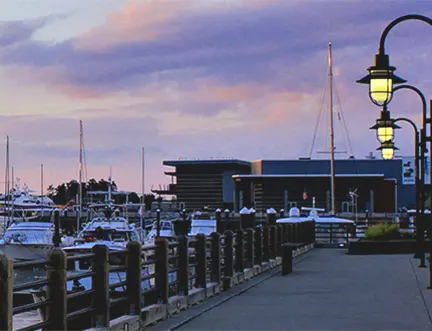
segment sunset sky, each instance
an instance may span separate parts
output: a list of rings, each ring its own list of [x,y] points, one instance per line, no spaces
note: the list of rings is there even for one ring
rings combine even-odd
[[[378,147],[374,132],[367,129],[374,124],[380,110],[369,101],[367,86],[356,84],[355,80],[364,76],[377,51],[380,34],[391,20],[402,15],[416,13],[432,17],[431,0],[402,1],[338,0],[134,0],[1,0],[0,5],[0,130],[4,152],[6,135],[10,136],[11,162],[17,176],[36,190],[40,187],[40,163],[44,164],[44,187],[78,177],[79,137],[79,120],[83,120],[88,178],[106,178],[112,165],[114,179],[121,189],[141,191],[141,146],[146,148],[146,190],[153,184],[166,183],[162,161],[168,159],[188,158],[231,157],[248,160],[293,158],[308,156],[327,81],[327,44],[332,41],[336,90],[335,111],[342,109],[355,156],[360,159]],[[393,29],[387,39],[386,50],[399,75],[423,91],[428,99],[432,98],[432,31],[424,22],[403,22]],[[388,108],[397,116],[406,115],[420,123],[421,105],[418,97],[410,91],[399,91]],[[413,132],[404,124],[396,134],[395,142],[402,155],[413,155]],[[321,117],[313,157],[329,157],[316,151],[328,150],[328,112]],[[349,150],[342,124],[335,114],[336,150]],[[3,151],[0,161],[4,170],[5,156]]]

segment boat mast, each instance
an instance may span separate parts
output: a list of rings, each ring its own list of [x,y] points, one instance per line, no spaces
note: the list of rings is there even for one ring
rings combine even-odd
[[[41,164],[41,197],[43,197],[43,164]]]
[[[334,215],[336,211],[335,208],[335,158],[334,133],[333,110],[333,80],[332,59],[332,55],[331,42],[329,42],[328,47],[328,63],[329,71],[328,75],[329,83],[329,105],[330,127],[330,153],[331,157],[330,161],[331,175],[331,191],[330,195],[331,199],[331,215]]]
[[[79,208],[77,212],[77,231],[79,231],[80,222],[82,206],[82,167],[83,160],[82,156],[83,152],[83,129],[82,122],[80,119],[79,123],[80,131],[80,143],[79,164],[79,193],[78,197],[79,201]]]
[[[142,149],[142,186],[141,191],[142,189],[142,194],[140,210],[140,223],[141,239],[143,243],[144,241],[144,232],[143,217],[143,213],[145,209],[145,162],[145,150],[143,146]]]
[[[108,189],[108,205],[111,206],[111,202],[112,188],[111,189],[112,183],[112,167],[110,166],[109,180]]]
[[[10,204],[11,200],[10,197],[10,193],[9,180],[10,182],[9,173],[9,136],[7,136],[6,147],[6,160],[5,179],[5,198],[7,210],[7,225],[9,225],[10,221],[10,216],[11,208]]]

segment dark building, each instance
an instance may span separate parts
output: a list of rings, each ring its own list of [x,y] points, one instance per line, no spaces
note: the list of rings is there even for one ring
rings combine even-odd
[[[231,159],[222,160],[186,160],[164,161],[163,165],[173,166],[176,168],[175,172],[167,172],[171,176],[176,177],[175,192],[178,201],[184,202],[187,210],[202,209],[205,205],[212,209],[219,208],[224,208],[233,209],[234,195],[234,182],[232,176],[239,174],[251,174],[251,166],[250,162]]]
[[[330,160],[322,160],[300,159],[298,160],[261,160],[249,162],[237,160],[189,160],[165,161],[164,165],[176,166],[175,175],[177,179],[176,192],[178,200],[185,202],[187,209],[196,209],[204,206],[229,208],[237,211],[243,207],[254,207],[258,212],[270,207],[277,209],[282,208],[286,210],[293,206],[311,206],[313,196],[316,201],[316,206],[330,211]],[[335,164],[335,204],[337,212],[352,212],[353,201],[348,192],[355,191],[357,195],[355,202],[358,212],[394,213],[401,207],[412,208],[415,203],[415,185],[406,178],[412,176],[412,171],[407,173],[406,162],[401,159],[388,160],[366,159],[336,159]]]

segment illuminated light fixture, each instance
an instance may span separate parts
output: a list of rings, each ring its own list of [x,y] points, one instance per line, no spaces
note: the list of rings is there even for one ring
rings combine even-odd
[[[381,117],[376,120],[376,124],[369,128],[369,129],[374,130],[376,130],[377,138],[380,143],[383,143],[389,141],[393,141],[394,137],[394,130],[400,128],[399,126],[395,124],[393,119],[391,119],[390,113],[387,109],[385,105],[383,111],[381,111]]]
[[[387,104],[391,101],[393,92],[393,85],[404,83],[407,81],[395,75],[394,76],[395,67],[389,65],[389,56],[385,54],[375,54],[375,65],[368,68],[369,74],[355,82],[363,84],[369,84],[369,96],[372,102],[378,106],[382,106]]]
[[[394,143],[390,141],[385,141],[387,142],[383,142],[379,148],[376,149],[381,151],[382,158],[386,160],[390,160],[393,159],[395,152],[395,150],[399,150],[398,149],[394,144]]]

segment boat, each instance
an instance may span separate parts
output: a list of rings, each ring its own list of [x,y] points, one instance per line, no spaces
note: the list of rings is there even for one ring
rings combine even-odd
[[[39,222],[27,221],[29,222],[14,223],[10,226],[9,226],[4,235],[3,244],[0,244],[0,251],[7,255],[11,259],[17,261],[44,259],[46,258],[47,254],[54,246],[53,242],[54,230],[54,224],[46,222]],[[73,244],[74,240],[71,236],[62,235],[61,238],[60,247],[65,247]]]
[[[289,217],[279,219],[275,222],[278,224],[292,224],[313,221],[315,222],[315,245],[321,246],[342,247],[346,247],[353,237],[353,233],[355,233],[354,225],[354,221],[337,217],[330,215],[319,215],[320,212],[323,213],[325,209],[315,207],[315,196],[312,199],[312,207],[302,207],[302,211],[308,211],[309,215],[302,216],[300,210],[296,207],[292,207],[289,211]]]
[[[4,229],[13,223],[33,221],[49,221],[52,213],[56,206],[50,198],[46,196],[36,196],[31,194],[31,191],[25,183],[22,190],[18,182],[16,183],[14,189],[10,190],[8,194],[4,194],[0,195],[0,226]]]
[[[177,236],[174,230],[174,225],[171,220],[163,219],[165,220],[160,220],[159,237],[166,238],[170,241],[175,241],[177,237]],[[150,244],[154,243],[154,241],[158,236],[158,228],[157,221],[154,221],[152,226],[145,239],[145,244]]]
[[[201,233],[207,236],[211,234],[212,232],[216,232],[217,230],[216,220],[214,216],[209,213],[208,211],[204,210],[204,212],[198,211],[194,212],[192,215],[191,224],[191,228],[189,234],[191,236],[195,236],[199,233]]]

